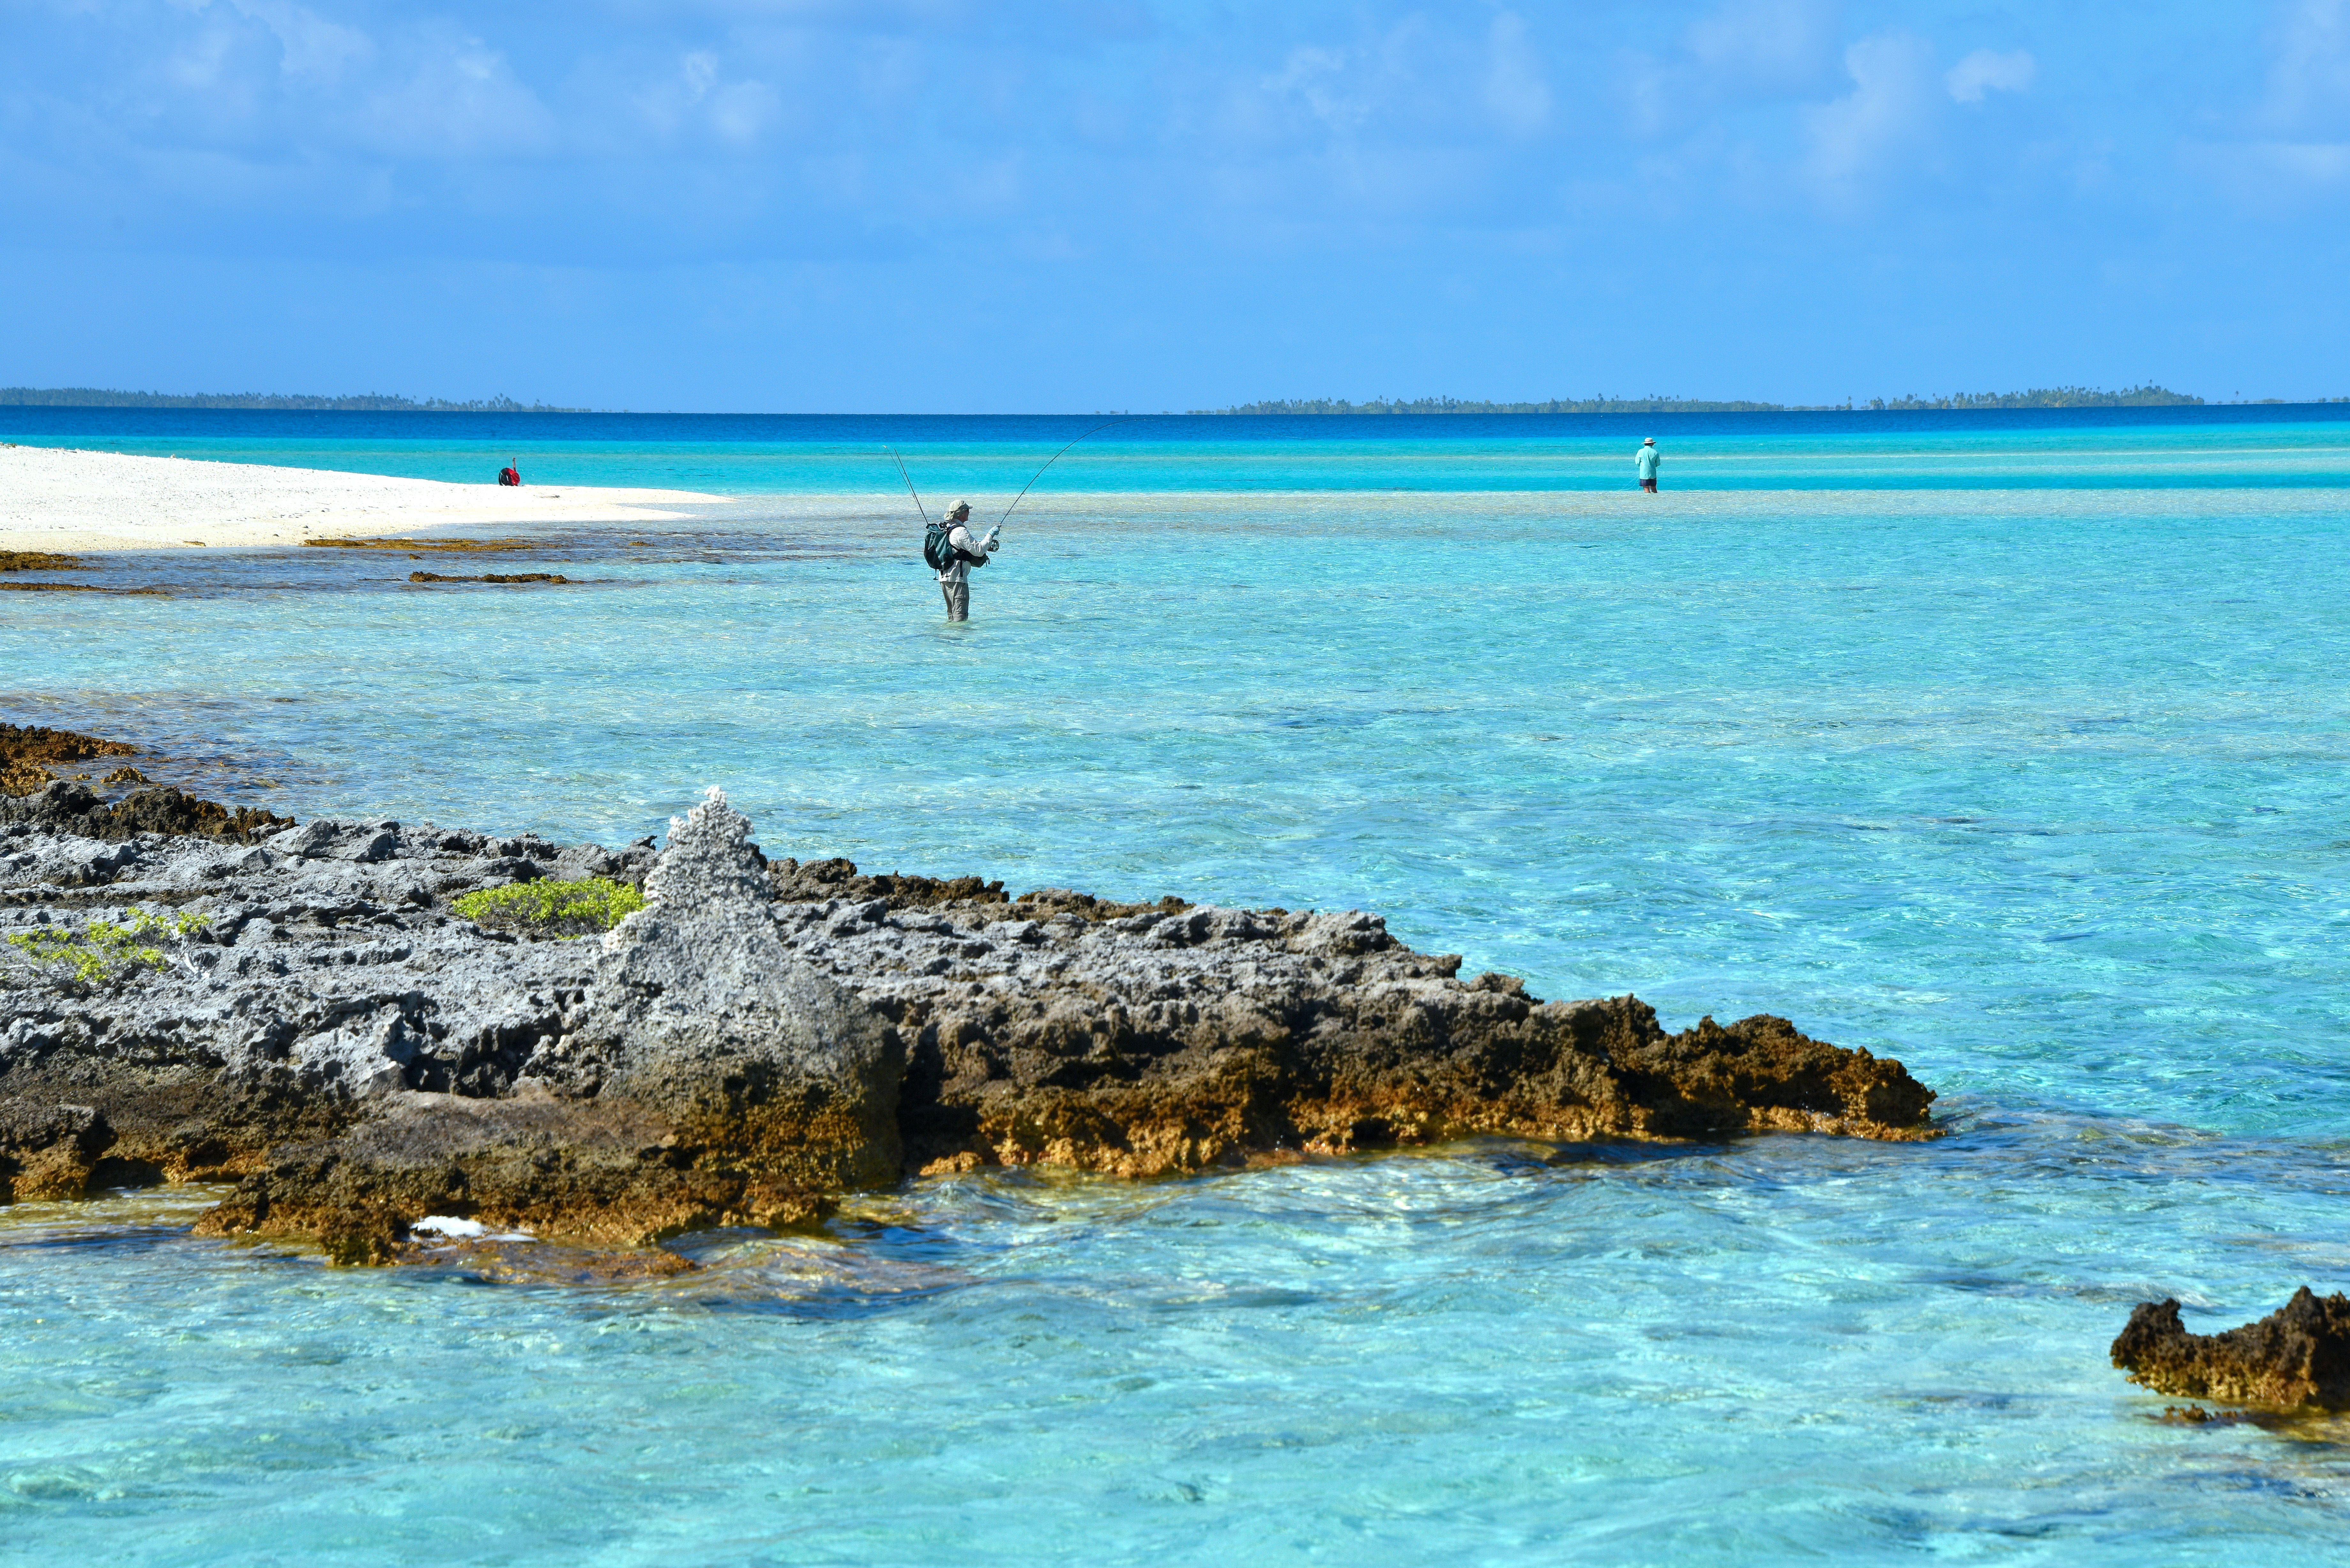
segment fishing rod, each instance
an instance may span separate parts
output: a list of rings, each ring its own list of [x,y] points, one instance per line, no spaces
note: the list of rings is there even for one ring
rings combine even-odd
[[[910,495],[915,501],[920,514],[923,516],[927,529],[930,524],[926,511],[920,502],[902,459],[893,448],[885,444],[885,451],[889,451],[899,467]]]
[[[1060,449],[1040,467],[1006,508],[991,532],[991,536],[999,532],[1008,517],[1045,472],[1069,450],[1089,436],[1115,424],[1146,418],[1150,416],[1120,416],[1101,422],[1083,432]],[[928,527],[930,521],[902,458],[893,447],[885,443],[885,447],[899,468],[901,476]]]
[[[1055,452],[1036,472],[1005,510],[995,527],[997,532],[1020,502],[1042,475],[1069,450],[1090,435],[1117,423],[1149,417],[1146,416],[1121,416],[1102,422],[1082,433]]]

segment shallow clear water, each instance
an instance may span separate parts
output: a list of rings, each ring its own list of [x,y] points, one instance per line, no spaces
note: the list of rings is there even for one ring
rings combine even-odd
[[[2177,1428],[2104,1363],[2130,1303],[2167,1293],[2214,1327],[2346,1282],[2350,815],[2346,491],[2262,471],[2259,441],[2292,442],[2279,472],[2350,474],[2350,424],[1959,431],[1877,484],[1831,431],[1735,436],[1802,486],[1550,493],[1520,487],[1380,491],[1433,437],[1323,442],[1266,488],[1045,485],[1020,508],[964,628],[943,628],[899,501],[841,485],[823,452],[725,506],[623,533],[550,530],[530,566],[591,581],[551,591],[410,586],[406,556],[193,553],[117,562],[82,580],[168,584],[168,599],[11,595],[0,614],[0,718],[74,723],[166,746],[192,781],[298,813],[363,812],[614,840],[654,830],[713,782],[754,815],[769,851],[1123,894],[1381,909],[1404,937],[1564,996],[1635,990],[1673,1023],[1771,1010],[1826,1038],[1898,1055],[1943,1094],[1952,1136],[1923,1147],[1783,1137],[1669,1156],[1485,1147],[1149,1186],[1006,1178],[923,1183],[811,1240],[711,1239],[702,1274],[627,1288],[327,1271],[300,1254],[199,1244],[138,1205],[0,1213],[0,1544],[132,1561],[946,1562],[976,1559],[1658,1561],[1946,1554],[2058,1562],[2350,1558],[2350,1452],[2334,1426]],[[1959,483],[2054,440],[2072,452],[2140,442],[2140,483]],[[2228,442],[2230,484],[2176,481]],[[1318,477],[1346,445],[1365,479],[1333,492]],[[1481,436],[1430,462],[1482,462]]]
[[[1743,414],[1280,417],[1116,416],[471,415],[0,408],[0,441],[485,483],[511,460],[533,483],[668,486],[736,493],[902,493],[893,448],[924,493],[972,489],[1007,501],[1060,448],[1041,493],[1329,491],[1491,492],[1622,489],[1629,481],[1632,452],[1645,435],[1660,440],[1669,490],[2350,487],[2349,404],[2109,410]]]

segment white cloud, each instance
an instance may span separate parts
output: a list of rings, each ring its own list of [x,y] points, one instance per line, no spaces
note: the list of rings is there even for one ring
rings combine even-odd
[[[283,72],[287,76],[331,81],[340,77],[344,67],[369,59],[375,47],[366,33],[325,19],[303,6],[282,0],[233,0],[239,13],[263,22],[278,37]]]
[[[549,151],[558,137],[555,119],[529,88],[515,78],[504,55],[475,37],[443,35],[425,40],[407,78],[372,97],[360,120],[368,139],[380,150],[444,157],[529,155]]]
[[[1820,0],[1726,0],[1725,4],[1690,26],[1686,34],[1687,49],[1693,59],[1711,76],[1772,88],[1799,88],[1816,80],[1830,54],[1835,35],[1834,6]]]
[[[1946,74],[1945,82],[1951,99],[1964,105],[1980,105],[1989,91],[2022,92],[2031,86],[2036,72],[2036,62],[2029,51],[2019,49],[2003,53],[1982,47],[1969,54]]]
[[[2269,83],[2262,116],[2272,127],[2287,132],[2350,126],[2350,0],[2304,0],[2291,8],[2272,37]]]
[[[2235,137],[2188,141],[2181,149],[2188,166],[2241,205],[2265,211],[2305,198],[2331,199],[2350,187],[2350,0],[2303,0],[2284,7],[2264,40],[2270,55],[2265,92],[2244,110]],[[2261,178],[2247,180],[2248,170]]]
[[[1783,100],[1825,84],[1835,68],[1835,9],[1833,0],[1726,0],[1684,29],[1678,47],[1662,56],[1635,55],[1623,88],[1629,103],[1631,129],[1643,137],[1670,134],[1701,122],[1721,106],[1760,99]]]
[[[1552,110],[1552,93],[1523,20],[1513,13],[1504,12],[1495,17],[1489,36],[1490,62],[1484,93],[1487,108],[1503,129],[1519,135],[1531,135],[1544,128]]]
[[[771,86],[755,80],[744,80],[719,88],[711,98],[711,123],[720,136],[739,145],[754,141],[762,130],[775,119],[780,109],[780,97]]]
[[[1890,33],[1857,41],[1846,49],[1846,66],[1855,85],[1851,92],[1829,104],[1807,106],[1801,113],[1809,150],[1804,168],[1816,193],[1833,204],[1847,205],[1858,200],[1866,179],[1923,134],[1934,96],[1931,90],[1932,48],[1922,38]]]
[[[1290,51],[1279,74],[1266,78],[1264,87],[1276,97],[1296,96],[1317,117],[1338,130],[1350,130],[1369,116],[1370,103],[1357,92],[1348,90],[1349,51],[1318,47],[1300,47]]]
[[[2309,185],[2334,185],[2350,182],[2350,142],[2280,142],[2246,143],[2243,150],[2274,172]]]

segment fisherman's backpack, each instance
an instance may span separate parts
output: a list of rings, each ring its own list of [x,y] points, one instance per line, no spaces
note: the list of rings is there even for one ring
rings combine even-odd
[[[930,524],[926,531],[923,551],[923,559],[934,570],[942,571],[959,562],[972,565],[985,565],[985,556],[961,550],[950,543],[951,534],[955,525],[944,521]]]
[[[933,523],[927,526],[922,553],[926,564],[934,570],[942,571],[961,556],[961,553],[948,543],[950,529],[942,524]]]

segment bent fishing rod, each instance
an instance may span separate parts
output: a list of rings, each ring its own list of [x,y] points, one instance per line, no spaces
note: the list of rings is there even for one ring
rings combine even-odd
[[[1121,416],[1103,421],[1075,438],[1057,452],[1040,467],[1000,517],[995,528],[999,532],[1002,525],[1033,486],[1054,463],[1069,450],[1092,434],[1117,423],[1127,422],[1150,416]]]
[[[1036,482],[1069,450],[1091,435],[1118,423],[1128,422],[1150,417],[1128,415],[1105,421],[1083,432],[1061,448],[1039,468],[1007,507],[991,533],[999,533],[1003,524]],[[927,528],[930,521],[902,458],[893,447],[885,443],[885,449],[892,457]]]

